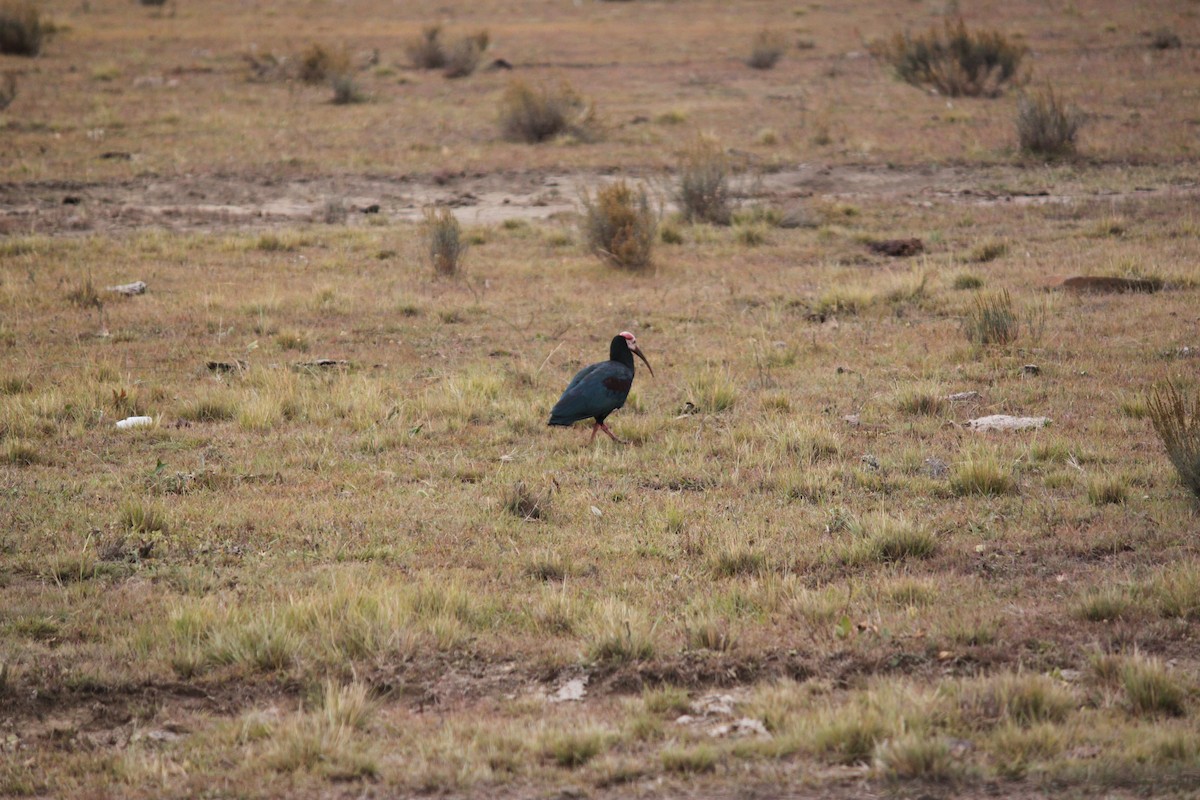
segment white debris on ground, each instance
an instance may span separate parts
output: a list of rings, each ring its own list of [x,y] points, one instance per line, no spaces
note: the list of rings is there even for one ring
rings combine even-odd
[[[969,420],[966,426],[977,431],[1015,431],[1042,428],[1051,423],[1050,417],[1018,417],[1006,415],[992,415],[985,417]]]
[[[130,283],[106,287],[107,291],[127,296],[133,296],[145,293],[147,289],[147,284],[141,280]]]
[[[715,738],[745,736],[757,736],[770,739],[771,735],[760,720],[748,717],[732,719],[735,715],[737,699],[731,694],[710,694],[695,700],[690,706],[690,713],[682,715],[675,720],[676,724],[703,726],[708,728],[708,734]]]
[[[586,694],[586,687],[588,680],[588,676],[586,676],[569,680],[558,689],[558,691],[548,697],[548,701],[554,703],[560,702],[581,701]]]
[[[154,421],[153,417],[147,416],[132,416],[116,422],[115,424],[118,429],[129,429],[143,427],[147,427],[153,425]]]

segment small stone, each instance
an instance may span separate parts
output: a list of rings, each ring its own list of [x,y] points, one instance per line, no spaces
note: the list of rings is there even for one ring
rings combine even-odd
[[[964,402],[972,400],[976,400],[980,398],[980,393],[976,391],[966,391],[948,395],[947,398],[950,402]]]

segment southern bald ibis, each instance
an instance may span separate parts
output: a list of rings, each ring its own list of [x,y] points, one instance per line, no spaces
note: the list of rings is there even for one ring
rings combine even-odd
[[[604,422],[607,416],[624,405],[634,378],[634,354],[642,360],[653,375],[653,370],[638,346],[635,335],[625,330],[612,339],[609,360],[593,364],[583,368],[576,374],[552,410],[548,425],[569,426],[578,421],[590,418],[596,419],[589,442],[593,442],[597,431],[602,431],[619,443],[626,443],[615,435]]]

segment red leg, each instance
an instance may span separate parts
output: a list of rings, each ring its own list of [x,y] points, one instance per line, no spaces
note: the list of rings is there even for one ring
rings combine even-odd
[[[602,423],[598,423],[598,427],[611,438],[616,442],[622,444],[628,444],[628,442],[619,438],[610,430],[606,424]]]
[[[594,442],[597,431],[601,428],[601,423],[597,423],[593,427],[591,435],[589,439],[589,444],[595,443]]]

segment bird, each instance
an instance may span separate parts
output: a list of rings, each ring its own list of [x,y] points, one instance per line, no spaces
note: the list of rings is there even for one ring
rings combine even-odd
[[[569,426],[578,421],[590,418],[595,419],[589,444],[594,442],[597,431],[602,431],[615,441],[622,444],[628,443],[615,435],[605,423],[605,419],[614,411],[622,407],[627,399],[634,377],[634,354],[642,360],[653,375],[653,370],[639,346],[633,332],[623,331],[614,337],[610,345],[609,359],[583,368],[575,375],[552,410],[548,424],[552,426]]]

